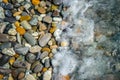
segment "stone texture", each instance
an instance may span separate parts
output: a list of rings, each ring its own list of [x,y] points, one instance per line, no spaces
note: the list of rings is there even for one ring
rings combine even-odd
[[[0,34],[0,42],[5,42],[9,41],[8,36],[7,34]]]
[[[20,48],[15,48],[15,52],[21,55],[26,55],[28,53],[29,49],[29,47],[18,47]]]
[[[14,56],[15,54],[15,50],[14,52],[13,48],[4,48],[2,51],[3,54],[10,56]]]
[[[30,24],[25,20],[21,22],[21,26],[22,26],[27,30],[31,29],[32,28]]]

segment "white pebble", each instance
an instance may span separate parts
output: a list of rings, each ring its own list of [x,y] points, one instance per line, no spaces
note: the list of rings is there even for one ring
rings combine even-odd
[[[8,32],[9,35],[16,35],[17,33],[17,31],[13,28],[11,28]]]
[[[10,56],[14,56],[15,54],[15,50],[14,52],[13,48],[4,48],[2,51],[2,53]]]

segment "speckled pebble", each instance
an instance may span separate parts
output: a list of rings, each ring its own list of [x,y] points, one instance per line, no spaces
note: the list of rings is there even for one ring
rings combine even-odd
[[[26,60],[30,63],[33,63],[35,61],[36,57],[34,54],[30,53],[29,52],[26,56]]]

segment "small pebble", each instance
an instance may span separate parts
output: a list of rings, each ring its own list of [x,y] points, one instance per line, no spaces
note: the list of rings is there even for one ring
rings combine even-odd
[[[41,64],[39,64],[35,66],[33,70],[33,72],[37,73],[41,71],[43,67],[43,65]]]
[[[51,38],[52,35],[50,33],[46,33],[42,38],[39,38],[39,45],[43,47],[44,46],[46,45]]]
[[[6,27],[6,24],[4,23],[0,23],[0,33],[3,33]]]
[[[2,7],[0,7],[0,18],[3,19],[5,18],[4,11]]]
[[[51,60],[47,59],[45,61],[45,67],[48,68],[50,67],[50,61]]]
[[[9,36],[9,41],[16,42],[17,38],[16,40],[16,36]]]
[[[9,3],[5,5],[4,8],[8,10],[10,10],[14,8],[13,5],[14,4]]]
[[[14,52],[13,48],[4,48],[2,51],[3,54],[10,56],[14,56],[15,54],[15,50]]]
[[[4,21],[7,22],[13,23],[17,20],[13,17],[5,17]]]
[[[48,23],[52,23],[52,17],[48,16],[45,16],[43,19],[44,22]]]
[[[18,48],[15,48],[15,52],[21,55],[26,55],[28,53],[29,49],[29,47],[22,47]]]
[[[45,8],[41,7],[38,7],[38,12],[42,14],[45,14],[46,12]]]
[[[31,25],[25,20],[21,22],[21,26],[22,26],[27,30],[28,30],[32,29]]]
[[[48,56],[48,52],[47,51],[43,52],[40,56],[40,59],[42,59]]]
[[[30,63],[33,63],[35,61],[36,57],[34,54],[30,53],[29,52],[26,56],[26,60]]]
[[[40,51],[41,49],[41,47],[37,45],[33,46],[32,46],[29,51],[32,53],[36,53]]]
[[[20,80],[24,78],[25,77],[25,73],[24,72],[20,72],[18,76],[18,80]]]
[[[32,25],[37,25],[38,21],[38,18],[36,17],[34,17],[28,22]]]
[[[62,18],[56,17],[55,18],[54,16],[53,21],[59,22],[62,21]]]
[[[26,68],[27,66],[26,61],[20,61],[16,60],[13,65],[14,67],[19,68]]]
[[[14,28],[10,28],[12,29],[9,29],[8,33],[9,35],[13,35],[13,36],[17,34],[16,30]]]
[[[64,1],[62,0],[53,0],[53,3],[57,5],[59,5]]]
[[[7,63],[8,63],[10,56],[4,55],[0,58],[0,66],[2,66]]]
[[[7,42],[0,44],[0,50],[3,50],[5,48],[10,48],[12,46],[11,42]]]

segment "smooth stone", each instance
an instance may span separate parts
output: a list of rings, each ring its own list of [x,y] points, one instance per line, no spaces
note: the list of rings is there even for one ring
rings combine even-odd
[[[27,66],[26,61],[20,61],[16,60],[13,65],[14,67],[19,68],[27,68]]]
[[[10,58],[10,56],[4,55],[0,58],[0,66],[2,66],[8,62]]]
[[[5,9],[6,9],[10,10],[14,8],[13,4],[9,3],[5,5],[4,8]]]
[[[38,18],[36,17],[34,17],[28,22],[32,25],[37,25],[38,21]]]
[[[41,52],[38,52],[36,55],[36,60],[39,60],[40,58]]]
[[[50,67],[50,59],[46,59],[45,62],[45,66],[46,68]]]
[[[49,70],[46,71],[43,75],[43,80],[51,80],[52,76],[52,69],[50,67]]]
[[[52,17],[48,16],[46,16],[43,18],[43,22],[50,23],[52,23]]]
[[[24,0],[17,0],[18,3],[22,3]]]
[[[4,20],[6,22],[14,23],[16,20],[16,18],[12,17],[5,17]]]
[[[46,45],[51,38],[52,35],[50,33],[46,33],[42,38],[39,38],[39,45],[43,47]]]
[[[31,53],[35,53],[40,52],[41,48],[40,46],[36,45],[29,48],[31,49],[29,50]]]
[[[30,53],[29,52],[26,56],[26,60],[30,63],[32,63],[36,60],[36,56],[34,54]]]
[[[48,56],[48,52],[46,51],[45,51],[40,55],[40,59],[42,59]]]
[[[17,33],[17,42],[21,44],[21,37],[19,33]]]
[[[39,64],[35,66],[33,70],[34,73],[37,73],[41,71],[43,67],[43,65],[41,64]]]
[[[25,20],[21,22],[21,26],[22,26],[27,30],[28,30],[32,29],[31,25]]]
[[[3,19],[5,18],[4,11],[2,7],[0,7],[0,18]]]
[[[16,42],[17,38],[16,40],[16,36],[9,36],[9,41],[14,42]]]
[[[53,0],[53,3],[57,5],[59,5],[64,1],[62,0]]]
[[[9,34],[8,33],[8,31],[12,28],[13,28],[12,24],[7,24],[3,33]]]
[[[18,76],[18,80],[20,80],[24,78],[25,77],[25,73],[24,72],[20,72]]]
[[[34,76],[30,74],[28,74],[25,76],[25,80],[36,80]]]
[[[5,10],[5,14],[7,17],[11,17],[12,16],[12,12],[9,10]]]
[[[62,18],[58,17],[53,17],[53,21],[59,22],[62,21]]]
[[[29,49],[29,47],[18,47],[20,48],[15,48],[15,52],[21,55],[26,55],[28,53]]]
[[[12,29],[9,29],[8,33],[9,35],[13,35],[13,36],[17,34],[17,32],[15,28],[10,28]]]
[[[29,44],[34,45],[36,44],[36,40],[35,39],[32,35],[27,32],[24,34],[24,37],[27,41]]]
[[[2,43],[0,46],[0,51],[1,51],[5,48],[9,48],[13,45],[9,42],[4,42],[6,43]]]
[[[4,48],[2,51],[3,54],[10,56],[14,56],[16,54],[14,50],[12,49],[14,48]]]
[[[6,27],[6,24],[4,23],[0,23],[0,33],[3,33]]]

